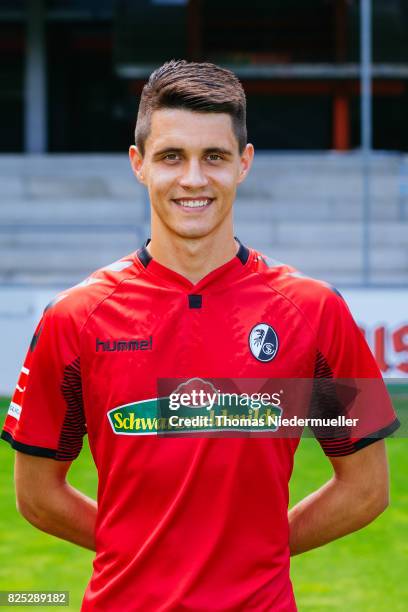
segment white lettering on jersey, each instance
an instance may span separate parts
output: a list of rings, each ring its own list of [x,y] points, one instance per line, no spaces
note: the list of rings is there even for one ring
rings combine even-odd
[[[16,403],[12,401],[10,404],[10,406],[7,414],[13,417],[17,420],[19,420],[22,408],[21,406]]]

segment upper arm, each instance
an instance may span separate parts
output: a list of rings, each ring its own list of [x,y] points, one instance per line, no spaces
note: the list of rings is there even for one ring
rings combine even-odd
[[[379,440],[356,452],[345,456],[328,456],[334,470],[335,478],[353,487],[355,494],[366,499],[385,507],[388,505],[389,489],[389,481],[388,464],[385,441]]]
[[[18,510],[25,516],[31,512],[34,512],[36,507],[46,500],[52,489],[61,485],[65,482],[66,475],[73,461],[57,461],[53,459],[36,456],[17,451],[15,454],[15,480],[16,498]]]

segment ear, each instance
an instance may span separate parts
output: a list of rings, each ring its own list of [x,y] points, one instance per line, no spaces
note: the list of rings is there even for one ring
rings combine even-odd
[[[253,160],[254,156],[254,148],[252,144],[248,143],[245,148],[241,156],[240,161],[240,172],[238,180],[238,184],[244,181],[252,165]]]
[[[143,169],[144,159],[140,151],[137,146],[131,145],[129,148],[129,157],[131,166],[134,174],[139,182],[145,185],[145,178],[143,173]]]

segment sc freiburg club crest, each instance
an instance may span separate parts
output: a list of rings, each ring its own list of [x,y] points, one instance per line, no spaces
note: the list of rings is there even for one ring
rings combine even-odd
[[[253,327],[249,335],[249,344],[251,352],[256,359],[262,362],[269,362],[276,356],[279,344],[278,337],[274,329],[269,325],[265,323],[259,323]]]

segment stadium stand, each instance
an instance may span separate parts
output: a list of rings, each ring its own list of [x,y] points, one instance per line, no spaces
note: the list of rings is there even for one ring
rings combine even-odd
[[[126,155],[62,155],[0,156],[0,178],[2,189],[0,236],[0,283],[4,285],[21,285],[66,287],[81,281],[90,272],[136,249],[149,234],[147,194],[133,177]],[[357,153],[285,154],[260,152],[247,182],[241,186],[236,203],[236,233],[242,241],[259,248],[274,258],[291,263],[307,274],[341,285],[360,284],[362,271],[362,177],[359,157]],[[397,154],[375,154],[372,163],[371,258],[371,283],[376,284],[404,284],[408,273],[408,202],[407,177],[408,159]]]

